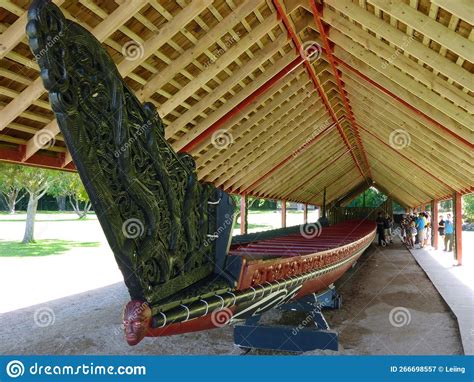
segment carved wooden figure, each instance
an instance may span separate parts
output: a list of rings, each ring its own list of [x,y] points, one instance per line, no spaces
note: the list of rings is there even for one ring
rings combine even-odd
[[[234,205],[229,195],[210,184],[198,181],[193,158],[185,153],[176,153],[164,137],[164,126],[153,105],[149,103],[141,104],[120,76],[112,59],[93,35],[76,23],[66,19],[58,7],[46,0],[34,0],[28,12],[27,34],[30,46],[40,66],[42,79],[62,133],[129,290],[131,298],[124,311],[125,338],[130,345],[135,345],[146,336],[159,336],[213,328],[266,311],[287,301],[324,289],[344,273],[357,259],[373,239],[375,228],[371,222],[326,227],[317,235],[305,234],[312,224],[236,238],[230,246]],[[343,240],[336,241],[338,234]]]

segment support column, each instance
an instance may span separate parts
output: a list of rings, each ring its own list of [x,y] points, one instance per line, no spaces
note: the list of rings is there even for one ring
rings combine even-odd
[[[247,196],[245,195],[241,195],[240,212],[240,232],[243,236],[243,234],[247,234]]]
[[[432,227],[432,245],[435,250],[439,249],[438,248],[438,238],[439,240],[438,234],[439,236],[438,229],[438,200],[436,199],[431,202],[431,207]]]
[[[304,224],[307,224],[308,222],[308,205],[306,204],[304,204],[303,216],[304,218]]]
[[[326,217],[326,188],[324,188],[323,195],[323,200],[322,211],[322,215],[321,217],[325,219]]]
[[[453,197],[454,226],[454,256],[457,261],[458,265],[462,265],[462,196],[460,192],[456,192]]]
[[[281,203],[281,220],[282,228],[285,228],[286,226],[286,200],[282,200]]]

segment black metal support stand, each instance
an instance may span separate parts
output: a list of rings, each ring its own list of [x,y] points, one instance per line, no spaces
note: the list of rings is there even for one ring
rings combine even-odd
[[[234,343],[238,346],[244,348],[249,348],[298,352],[304,352],[318,349],[338,351],[338,334],[330,330],[329,326],[322,313],[322,308],[339,309],[341,306],[342,299],[336,292],[333,286],[323,292],[318,294],[313,294],[296,301],[282,305],[278,308],[283,311],[304,312],[308,314],[305,318],[298,326],[260,324],[261,315],[253,316],[249,318],[242,324],[236,324],[234,328]]]

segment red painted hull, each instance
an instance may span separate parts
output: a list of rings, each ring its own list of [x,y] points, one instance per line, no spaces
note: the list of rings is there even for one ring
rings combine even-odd
[[[186,307],[188,314],[185,320],[166,322],[159,328],[149,328],[147,336],[165,336],[210,329],[223,326],[238,319],[244,319],[250,316],[270,309],[287,301],[300,298],[306,295],[326,289],[338,279],[353,265],[375,237],[375,222],[347,222],[335,226],[324,228],[313,237],[309,237],[300,233],[232,246],[228,256],[242,256],[243,260],[239,279],[236,288],[230,294],[234,296],[233,304],[224,304],[218,309],[211,311],[207,309],[205,313],[198,317],[189,318],[190,308]],[[216,313],[227,313],[229,319],[221,322],[215,318]],[[250,292],[253,298],[242,303],[237,303]],[[282,287],[286,282],[289,286]]]

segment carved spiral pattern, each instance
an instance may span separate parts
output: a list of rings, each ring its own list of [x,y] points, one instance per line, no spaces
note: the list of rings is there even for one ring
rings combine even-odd
[[[82,27],[66,19],[55,5],[44,0],[34,0],[28,14],[27,34],[31,48],[41,69],[41,75],[60,127],[122,273],[132,298],[146,299],[151,303],[159,301],[213,272],[214,245],[204,245],[207,235],[214,232],[217,205],[207,203],[215,198],[216,190],[213,186],[199,183],[195,171],[195,163],[191,156],[184,154],[177,155],[165,139],[162,121],[151,104],[142,105],[121,78],[112,60],[96,39]],[[135,224],[132,231],[124,229],[132,220]],[[48,44],[56,34],[60,36],[53,44]]]

